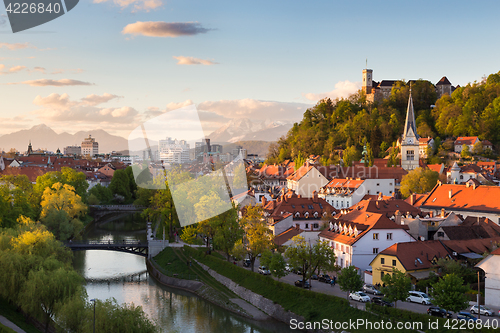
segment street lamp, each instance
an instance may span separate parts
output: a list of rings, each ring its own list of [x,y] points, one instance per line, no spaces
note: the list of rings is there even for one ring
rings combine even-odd
[[[95,333],[95,311],[96,299],[90,299],[91,302],[93,302],[93,333]]]

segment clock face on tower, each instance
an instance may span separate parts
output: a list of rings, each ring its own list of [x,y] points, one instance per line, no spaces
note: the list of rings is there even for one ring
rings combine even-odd
[[[410,144],[412,144],[412,140],[410,137],[408,140],[409,145]]]

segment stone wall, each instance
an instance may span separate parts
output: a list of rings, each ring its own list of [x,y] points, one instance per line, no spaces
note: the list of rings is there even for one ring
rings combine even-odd
[[[150,274],[157,280],[163,284],[173,287],[183,289],[188,291],[195,292],[204,285],[202,282],[198,281],[191,280],[187,280],[171,277],[164,275],[156,269],[156,267],[152,264],[150,260],[146,260],[146,264],[148,269],[149,274]]]
[[[213,277],[218,281],[240,297],[275,319],[283,322],[289,324],[291,319],[295,319],[299,322],[304,322],[305,318],[297,315],[289,311],[286,311],[280,304],[276,304],[272,301],[237,284],[230,279],[216,272],[205,265],[197,261],[197,263]]]

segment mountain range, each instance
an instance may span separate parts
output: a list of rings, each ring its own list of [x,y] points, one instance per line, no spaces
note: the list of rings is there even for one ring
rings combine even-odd
[[[76,133],[72,134],[65,132],[61,133],[57,133],[45,124],[40,124],[29,129],[23,130],[0,136],[0,151],[9,151],[12,147],[22,153],[27,152],[28,144],[31,142],[33,149],[44,149],[55,152],[58,148],[64,154],[64,147],[75,145],[80,146],[83,140],[90,135],[99,143],[99,152],[106,153],[113,151],[124,151],[128,150],[128,143],[127,139],[120,136],[112,135],[101,129],[85,131],[80,131]],[[247,118],[243,119],[232,120],[215,131],[208,136],[212,143],[222,143],[220,144],[235,143],[244,146],[246,141],[263,141],[267,142],[276,141],[283,135],[285,135],[292,126],[290,123],[274,121],[253,122]],[[268,144],[263,143],[259,148],[259,156],[266,151]],[[150,142],[153,146],[157,142]]]

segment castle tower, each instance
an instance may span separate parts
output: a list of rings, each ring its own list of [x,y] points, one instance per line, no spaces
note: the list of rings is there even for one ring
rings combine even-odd
[[[405,124],[404,128],[404,132],[402,137],[401,150],[401,167],[406,170],[410,171],[418,167],[419,167],[419,137],[417,134],[415,118],[413,105],[411,91],[411,86],[410,88],[410,93]]]
[[[362,90],[365,94],[369,94],[371,93],[372,85],[372,74],[373,70],[371,69],[365,69],[363,70],[362,85]]]

